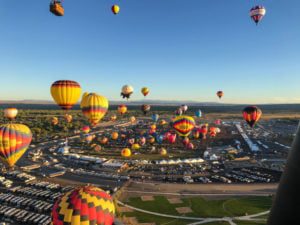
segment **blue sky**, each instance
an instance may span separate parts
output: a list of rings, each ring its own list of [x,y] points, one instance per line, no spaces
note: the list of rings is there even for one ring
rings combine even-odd
[[[122,84],[131,84],[135,89],[133,100],[141,99],[140,88],[145,85],[152,89],[148,99],[171,99],[205,101],[217,101],[215,94],[219,88],[225,92],[224,102],[241,103],[300,103],[300,12],[300,0],[294,0],[176,0],[80,0],[64,0],[65,17],[56,17],[48,12],[49,0],[33,0],[29,1],[11,0],[7,1],[1,0],[0,12],[0,73],[1,79],[0,100],[43,99],[51,99],[49,88],[52,82],[59,79],[71,79],[79,82],[84,91],[95,91],[113,100],[118,100]],[[257,27],[249,17],[249,9],[256,4],[263,4],[267,10],[266,16]],[[120,14],[114,17],[109,8],[115,3],[119,4],[121,8]]]

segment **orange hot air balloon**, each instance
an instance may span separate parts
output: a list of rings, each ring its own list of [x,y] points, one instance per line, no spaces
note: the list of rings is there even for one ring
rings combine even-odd
[[[149,137],[148,140],[149,143],[152,144],[155,142],[155,138],[153,137]]]
[[[113,132],[111,135],[111,139],[113,140],[117,140],[119,136],[118,132]]]
[[[115,13],[115,15],[118,14],[120,11],[120,7],[117,5],[113,5],[111,9],[114,15]]]
[[[15,119],[18,113],[18,110],[15,108],[6,108],[4,111],[4,115],[7,119],[11,120]]]
[[[62,1],[60,0],[52,0],[50,4],[50,12],[57,16],[63,16],[64,14],[64,9],[62,5]]]
[[[8,124],[4,125],[0,125],[0,159],[6,164],[10,167],[13,167],[17,161],[21,158],[28,148],[31,142],[32,138],[32,134],[30,130],[26,125],[20,124]]]
[[[103,137],[100,141],[100,143],[104,145],[108,143],[108,138],[107,137]]]
[[[61,80],[54,82],[51,87],[51,94],[55,102],[64,110],[70,110],[78,101],[80,97],[81,93],[81,88],[79,84],[75,81],[65,80]]]
[[[218,90],[217,95],[219,98],[220,99],[224,96],[224,92],[223,91],[219,91]]]
[[[118,108],[118,112],[122,115],[124,115],[127,111],[127,106],[123,104],[121,105],[119,105]]]
[[[243,116],[245,120],[252,129],[256,123],[260,120],[262,113],[262,112],[258,107],[254,106],[249,106],[245,108],[244,108],[243,112]]]
[[[141,90],[141,93],[146,97],[149,93],[150,92],[149,88],[145,87],[144,86]]]
[[[139,144],[137,143],[136,143],[132,145],[132,149],[135,150],[139,150],[141,148]]]
[[[130,157],[131,155],[131,150],[128,148],[124,148],[121,152],[121,156],[124,157]]]

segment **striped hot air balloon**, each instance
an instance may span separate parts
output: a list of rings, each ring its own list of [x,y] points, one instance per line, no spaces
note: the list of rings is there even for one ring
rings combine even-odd
[[[55,102],[64,110],[70,110],[78,101],[80,97],[81,93],[81,88],[79,84],[75,81],[65,80],[61,80],[54,82],[51,87],[51,94]]]
[[[255,23],[256,23],[256,25],[262,20],[266,13],[266,8],[265,10],[264,6],[257,5],[259,6],[256,6],[252,8],[251,8],[250,12],[250,16]]]
[[[64,224],[73,225],[94,225],[99,224],[108,225],[112,225],[114,221],[115,207],[111,196],[99,188],[91,186],[85,186],[68,192],[54,204],[52,211],[52,225],[60,225]]]
[[[258,107],[254,106],[249,106],[245,108],[244,108],[243,112],[243,116],[245,120],[249,125],[250,127],[254,127],[254,126],[259,120],[261,118],[262,112]]]
[[[192,130],[193,130],[195,126],[195,122],[193,118],[189,116],[179,116],[175,118],[172,124],[173,124],[173,127],[175,130],[179,135],[184,137],[189,135]]]
[[[30,130],[26,125],[20,124],[8,124],[4,125],[0,125],[0,159],[6,164],[10,167],[13,167],[15,164],[22,156],[26,151],[31,142],[32,138],[32,134]]]
[[[89,122],[93,125],[97,125],[99,122],[104,116],[107,113],[109,105],[108,101],[106,98],[95,93],[90,93],[89,95],[84,98],[85,103],[83,104],[82,111],[84,115],[88,118]]]

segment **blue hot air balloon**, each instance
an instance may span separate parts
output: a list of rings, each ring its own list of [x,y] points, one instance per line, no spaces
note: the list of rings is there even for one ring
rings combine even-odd
[[[197,110],[195,113],[195,116],[199,118],[202,117],[202,111],[201,110]]]
[[[159,118],[159,115],[157,114],[152,114],[152,120],[155,122],[157,122]]]

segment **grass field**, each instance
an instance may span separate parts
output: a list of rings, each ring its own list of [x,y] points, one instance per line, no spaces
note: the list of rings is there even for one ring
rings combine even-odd
[[[242,197],[213,200],[208,200],[200,197],[190,198],[181,198],[182,203],[176,204],[171,204],[166,197],[160,196],[155,196],[153,201],[144,201],[139,197],[131,198],[125,203],[134,207],[149,211],[154,212],[172,215],[177,215],[190,217],[207,218],[218,218],[227,217],[242,216],[254,214],[269,210],[271,206],[272,201],[271,197]],[[121,216],[134,217],[141,223],[149,223],[153,222],[156,224],[168,224],[175,225],[192,223],[194,221],[188,220],[189,221],[178,220],[156,216],[134,211],[134,212],[121,213]],[[176,207],[188,207],[192,209],[192,212],[184,214],[177,213]],[[236,224],[243,225],[254,224],[253,222],[236,221]],[[211,225],[218,225],[229,224],[226,222],[207,223]],[[265,223],[256,223],[255,224],[262,225]]]

